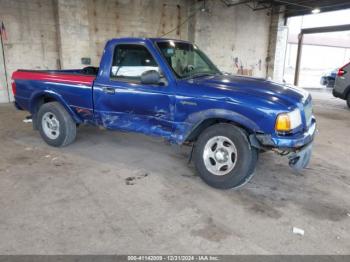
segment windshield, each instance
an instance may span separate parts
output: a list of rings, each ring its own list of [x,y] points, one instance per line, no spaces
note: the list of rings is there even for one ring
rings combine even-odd
[[[196,46],[189,43],[180,42],[176,42],[169,40],[171,41],[158,42],[157,44],[162,54],[178,78],[188,78],[209,75],[221,74],[219,70],[216,67],[203,52],[199,50]]]

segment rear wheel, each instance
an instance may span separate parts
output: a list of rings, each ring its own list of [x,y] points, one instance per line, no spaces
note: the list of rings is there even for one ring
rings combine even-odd
[[[52,146],[59,147],[65,146],[73,142],[76,136],[76,124],[72,118],[63,106],[57,102],[51,102],[42,105],[39,110],[36,119],[38,128],[41,136],[47,144]]]
[[[258,154],[256,149],[251,147],[244,130],[230,124],[223,123],[214,125],[203,131],[198,140],[195,146],[194,157],[196,168],[201,178],[209,185],[216,188],[227,189],[240,187],[249,181],[253,175],[256,164]]]

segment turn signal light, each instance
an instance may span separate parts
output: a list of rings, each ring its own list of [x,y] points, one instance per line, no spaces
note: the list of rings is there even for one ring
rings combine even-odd
[[[292,130],[298,127],[302,124],[301,115],[301,113],[299,109],[296,109],[290,112],[278,114],[275,125],[275,130],[278,132],[287,132]]]
[[[289,131],[291,130],[291,126],[290,117],[289,118],[288,114],[280,114],[277,118],[275,128],[277,131],[284,132]]]

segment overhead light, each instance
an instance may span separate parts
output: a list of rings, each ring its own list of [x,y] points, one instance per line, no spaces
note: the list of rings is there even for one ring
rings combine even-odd
[[[311,12],[314,14],[317,14],[321,12],[322,11],[318,8],[314,8],[314,10],[313,8]]]

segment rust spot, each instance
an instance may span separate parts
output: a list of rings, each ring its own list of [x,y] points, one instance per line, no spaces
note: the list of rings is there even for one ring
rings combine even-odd
[[[78,108],[76,109],[77,113],[82,114],[90,114],[90,111],[87,109],[82,108]]]

